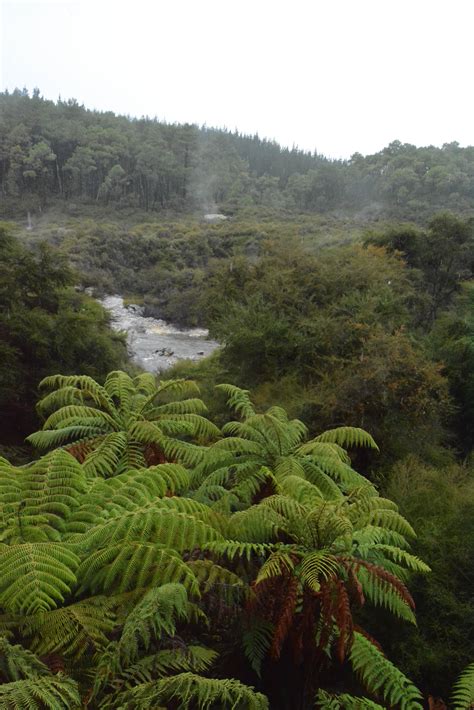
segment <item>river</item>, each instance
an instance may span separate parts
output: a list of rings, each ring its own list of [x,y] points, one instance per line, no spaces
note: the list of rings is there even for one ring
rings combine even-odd
[[[210,354],[218,347],[219,343],[208,339],[208,331],[204,329],[197,329],[182,330],[166,321],[144,316],[142,307],[135,305],[124,306],[122,296],[115,295],[102,298],[100,302],[111,315],[111,326],[115,331],[126,331],[128,350],[132,360],[145,370],[151,372],[161,372],[181,360],[188,359],[196,361]]]

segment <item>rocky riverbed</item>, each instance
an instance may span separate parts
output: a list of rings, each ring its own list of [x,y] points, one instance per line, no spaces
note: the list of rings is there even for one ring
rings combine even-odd
[[[204,329],[195,329],[183,330],[163,320],[144,316],[142,307],[132,304],[125,307],[122,296],[115,295],[102,298],[100,302],[111,315],[111,324],[114,330],[126,332],[129,353],[132,359],[145,370],[152,372],[160,372],[183,359],[198,360],[210,354],[220,345],[216,342],[208,339],[208,331]]]

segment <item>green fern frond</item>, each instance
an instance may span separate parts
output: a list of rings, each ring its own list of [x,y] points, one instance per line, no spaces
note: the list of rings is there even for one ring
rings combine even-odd
[[[274,634],[274,625],[263,619],[251,619],[249,624],[244,630],[242,638],[242,643],[245,655],[251,666],[256,673],[258,677],[261,677],[261,669],[264,658],[271,646]]]
[[[297,477],[299,476],[290,475],[279,481],[279,486],[283,494],[293,499],[299,503],[305,506],[311,507],[320,503],[324,498],[323,494],[317,486],[303,478]]]
[[[380,552],[385,556],[390,558],[398,564],[404,566],[411,571],[425,574],[431,571],[430,567],[416,556],[409,553],[404,550],[394,546],[386,544],[374,544],[370,549],[376,553]]]
[[[256,578],[255,583],[257,585],[270,578],[281,576],[294,570],[296,562],[289,553],[289,552],[282,549],[274,551],[264,563],[260,569]]]
[[[192,515],[180,512],[175,508],[182,505],[199,506],[197,502],[177,499],[170,504],[168,498],[130,510],[124,511],[119,515],[114,516],[104,522],[100,522],[88,532],[83,535],[82,540],[74,540],[85,550],[112,545],[121,542],[151,542],[182,551],[200,547],[206,542],[222,539],[222,535],[212,527]],[[206,515],[210,517],[215,514],[211,511],[206,511]]]
[[[69,658],[78,659],[84,656],[104,649],[108,642],[107,636],[114,628],[116,623],[114,614],[110,610],[110,602],[104,597],[93,597],[59,609],[30,616],[25,619],[23,629],[26,636],[31,638],[31,649],[42,656],[54,653],[59,653]]]
[[[358,632],[354,632],[354,636],[350,654],[350,660],[353,668],[369,692],[382,697],[391,706],[398,707],[402,710],[422,710],[422,697],[419,691],[405,675],[399,670],[366,638]]]
[[[165,437],[164,437],[158,441],[168,461],[179,463],[185,466],[193,467],[201,463],[206,454],[206,447],[200,446],[187,442]]]
[[[272,550],[274,546],[270,544],[245,542],[231,540],[220,542],[210,542],[205,544],[202,548],[220,556],[224,556],[232,561],[236,556],[250,560],[253,556],[262,558],[266,556],[268,552]]]
[[[27,614],[32,614],[53,609],[70,593],[77,580],[75,575],[79,562],[78,556],[64,545],[53,543],[25,543],[12,546],[1,546],[0,551],[0,606],[9,611]]]
[[[235,410],[244,420],[255,415],[255,410],[249,395],[249,391],[240,388],[230,384],[221,384],[216,386],[216,389],[223,392],[227,397],[227,402],[228,406]]]
[[[118,643],[117,650],[122,663],[129,665],[137,660],[141,646],[147,652],[152,642],[164,635],[172,637],[176,631],[176,621],[189,618],[188,597],[185,587],[180,584],[170,583],[149,590],[128,616],[122,631],[121,637]]]
[[[62,450],[56,450],[25,467],[16,468],[7,463],[0,463],[0,541],[7,541],[11,544],[15,542],[36,542],[59,541],[68,519],[77,508],[88,485],[83,469],[71,455]]]
[[[299,569],[299,576],[302,583],[306,585],[314,592],[319,592],[321,585],[320,580],[326,581],[335,576],[339,570],[339,563],[329,551],[325,550],[319,550],[308,553],[304,556]]]
[[[208,410],[204,402],[198,398],[187,399],[174,401],[158,405],[147,411],[147,418],[153,421],[158,420],[169,415],[173,415],[189,413],[198,414],[205,414]]]
[[[381,705],[369,699],[362,697],[356,697],[345,693],[334,695],[323,690],[319,690],[316,697],[316,707],[320,710],[385,710]]]
[[[166,676],[173,673],[190,671],[196,673],[201,673],[207,670],[215,661],[218,655],[215,651],[206,648],[202,646],[189,645],[181,648],[162,650],[152,655],[146,656],[121,671],[120,675],[130,688],[139,684],[150,682],[153,678]],[[120,695],[113,700],[115,708],[120,702]],[[100,707],[110,707],[106,701],[105,706],[102,702]]]
[[[85,402],[88,398],[97,405],[102,407],[113,415],[114,411],[114,405],[112,400],[106,389],[97,383],[93,378],[83,375],[54,375],[44,378],[40,383],[40,389],[48,388],[58,390],[73,387],[79,393],[80,401]],[[44,399],[38,405],[41,410],[44,406]]]
[[[278,532],[287,528],[287,524],[283,516],[268,506],[256,505],[245,510],[233,514],[229,522],[228,531],[228,536],[233,539],[251,542],[269,542],[276,539]]]
[[[236,574],[230,571],[210,560],[196,560],[187,562],[188,566],[196,577],[200,584],[201,592],[205,594],[217,588],[233,589],[239,592],[245,589],[245,585],[242,579]]]
[[[379,526],[368,524],[361,527],[357,527],[359,521],[355,520],[356,527],[353,532],[353,542],[357,545],[364,549],[370,549],[373,545],[382,544],[404,548],[408,547],[408,543],[403,535],[397,532]]]
[[[453,706],[453,710],[470,710],[474,705],[474,663],[472,663],[461,673],[454,686],[452,699],[454,704]]]
[[[128,443],[126,434],[122,432],[115,432],[105,436],[96,449],[86,456],[83,466],[86,474],[92,477],[99,476],[106,478],[114,475],[125,452]]]
[[[15,681],[22,679],[32,678],[49,674],[49,668],[29,650],[18,644],[11,644],[4,636],[0,636],[0,682]]]
[[[60,429],[44,430],[36,432],[26,437],[27,441],[40,451],[44,451],[52,448],[56,448],[74,442],[84,439],[97,438],[103,436],[103,429],[96,426],[77,425],[65,427]]]
[[[337,500],[343,498],[343,492],[336,482],[326,473],[309,457],[306,456],[301,458],[301,464],[305,472],[306,479],[320,490],[323,496],[327,500]]]
[[[81,701],[76,681],[59,674],[55,676],[45,676],[17,681],[0,685],[0,707],[13,710],[33,710],[37,708],[48,710],[68,710],[81,707]]]
[[[372,436],[367,432],[362,429],[355,427],[339,427],[337,428],[325,431],[314,439],[316,441],[334,443],[344,447],[366,447],[380,451]]]
[[[365,597],[375,606],[380,606],[388,609],[396,616],[416,625],[416,620],[412,609],[413,607],[412,600],[402,582],[388,574],[384,575],[379,572],[378,568],[369,566],[367,567],[359,567],[356,573]]]
[[[367,525],[382,527],[400,534],[405,537],[416,537],[416,534],[413,528],[408,521],[395,510],[381,509],[376,509],[360,516],[357,526],[360,527]]]
[[[110,545],[104,549],[95,551],[83,560],[77,572],[78,577],[81,581],[80,593],[90,590],[93,594],[102,592],[115,594],[147,587],[163,585],[170,582],[183,584],[189,594],[194,595],[199,595],[199,586],[196,578],[178,552],[161,547],[154,543],[123,542],[114,545]]]
[[[247,710],[268,710],[269,706],[266,697],[238,681],[233,679],[210,679],[190,673],[182,673],[177,675],[162,679],[154,683],[140,685],[130,690],[124,697],[135,710],[147,710],[161,703],[165,704],[171,702],[179,704],[180,710],[185,710],[191,707],[201,710],[219,709],[236,710],[243,708]]]

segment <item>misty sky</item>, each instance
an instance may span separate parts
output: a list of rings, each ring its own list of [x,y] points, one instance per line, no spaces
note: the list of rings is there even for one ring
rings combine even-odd
[[[474,2],[470,0],[284,0],[83,0],[0,0],[1,46],[0,84],[3,89],[38,86],[45,97],[53,99],[73,97],[88,107],[136,116],[149,115],[171,122],[189,122],[240,130],[335,157],[348,157],[355,152],[374,153],[395,139],[420,145],[440,144],[457,140],[461,145],[474,144],[473,41]]]

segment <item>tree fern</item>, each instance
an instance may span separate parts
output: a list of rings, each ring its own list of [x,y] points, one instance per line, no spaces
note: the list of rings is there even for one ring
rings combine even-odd
[[[392,706],[398,707],[402,710],[422,710],[422,697],[418,690],[404,674],[400,671],[366,638],[360,632],[355,632],[350,655],[350,661],[355,671],[369,692],[381,697]]]
[[[109,374],[103,387],[89,377],[58,375],[44,379],[40,386],[56,390],[39,401],[39,412],[48,415],[42,430],[31,435],[27,439],[40,450],[67,445],[73,453],[78,452],[77,443],[88,446],[87,450],[81,448],[87,472],[93,475],[111,476],[130,468],[140,467],[146,464],[147,446],[154,444],[161,455],[193,465],[190,447],[176,441],[176,437],[190,436],[203,441],[218,436],[219,430],[201,414],[206,412],[206,406],[198,398],[187,395],[199,393],[196,384],[181,380],[165,382],[158,386],[152,382],[153,378],[140,375],[132,380],[125,372],[116,371]]]

